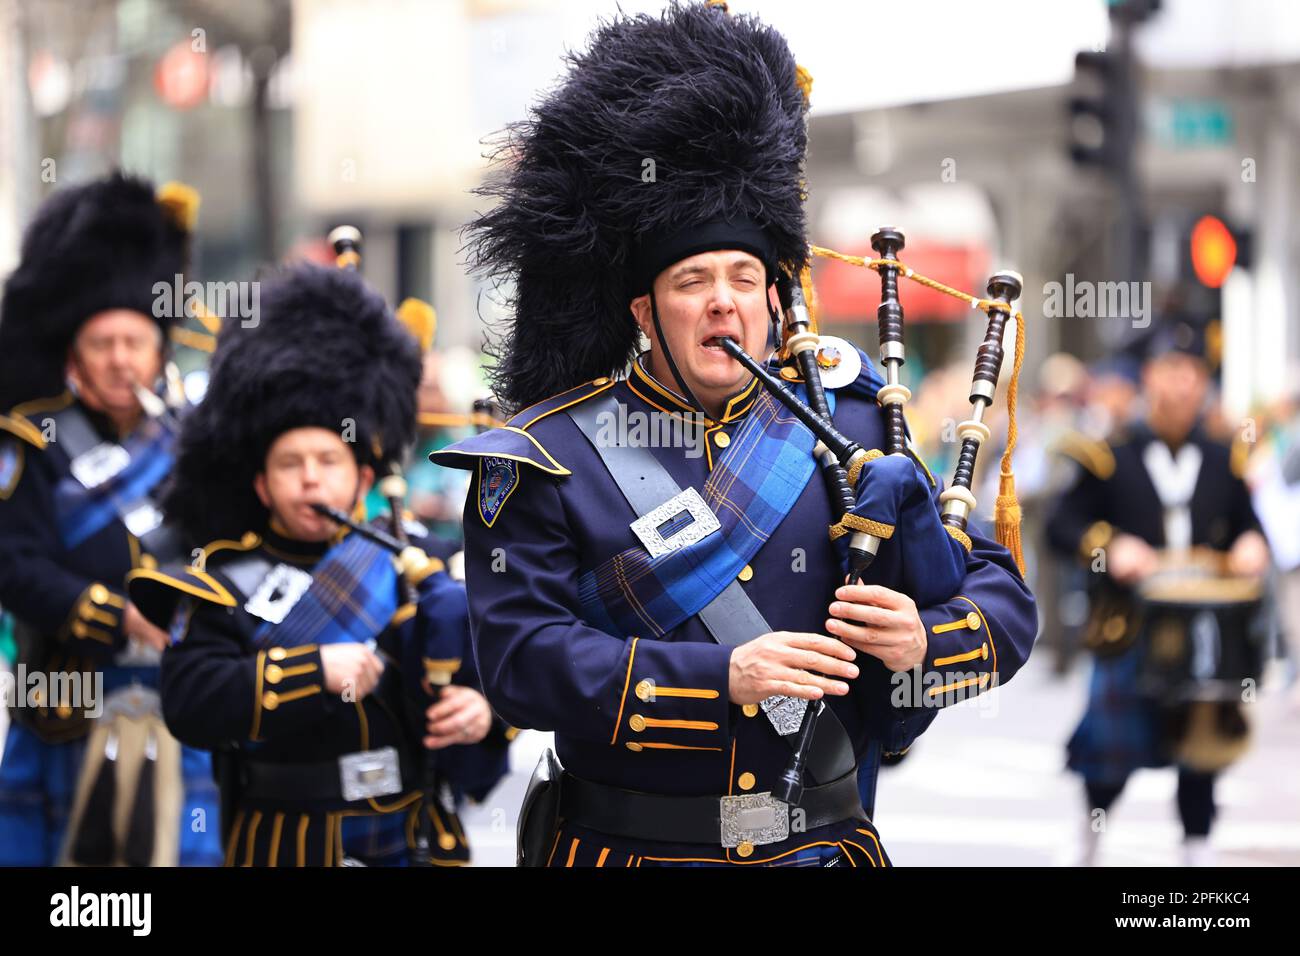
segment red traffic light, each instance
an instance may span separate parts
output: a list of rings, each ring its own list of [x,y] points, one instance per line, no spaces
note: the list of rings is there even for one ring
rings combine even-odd
[[[1201,283],[1210,288],[1221,288],[1237,261],[1237,241],[1227,226],[1217,217],[1206,215],[1197,221],[1191,233],[1191,256],[1194,272]]]

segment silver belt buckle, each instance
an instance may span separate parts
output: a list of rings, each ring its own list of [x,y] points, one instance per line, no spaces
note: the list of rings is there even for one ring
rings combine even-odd
[[[760,706],[776,731],[782,736],[787,736],[798,731],[802,724],[808,701],[783,695],[775,695],[761,701]]]
[[[761,793],[720,797],[721,843],[722,848],[735,848],[745,841],[754,845],[764,845],[783,841],[789,837],[789,805],[773,797],[769,791]]]
[[[397,749],[393,747],[385,747],[380,749],[349,754],[339,757],[339,763],[343,798],[349,802],[401,793],[402,785]]]
[[[641,541],[653,559],[695,543],[720,529],[720,521],[695,488],[689,487],[630,524],[631,529]]]

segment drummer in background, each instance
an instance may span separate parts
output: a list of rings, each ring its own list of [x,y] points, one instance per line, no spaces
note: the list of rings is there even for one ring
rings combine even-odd
[[[1232,576],[1262,577],[1269,567],[1270,553],[1241,476],[1244,456],[1206,435],[1202,424],[1210,378],[1203,331],[1183,321],[1169,321],[1154,331],[1141,375],[1142,415],[1079,458],[1078,473],[1047,520],[1050,545],[1081,560],[1090,574],[1091,619],[1085,637],[1093,647],[1130,640],[1138,626],[1133,590],[1174,553],[1198,546],[1225,553],[1225,571]],[[1130,773],[1138,768],[1167,766],[1174,762],[1161,733],[1161,709],[1139,694],[1140,640],[1121,652],[1096,658],[1086,714],[1068,743],[1068,767],[1083,776],[1088,806],[1080,864],[1094,865],[1107,812],[1121,792]],[[1177,802],[1185,833],[1184,864],[1209,865],[1213,859],[1208,839],[1215,812],[1213,791],[1216,774],[1179,766]]]

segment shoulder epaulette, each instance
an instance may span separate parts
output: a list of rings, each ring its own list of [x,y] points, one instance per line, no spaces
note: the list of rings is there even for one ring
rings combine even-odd
[[[1108,480],[1115,472],[1115,458],[1109,442],[1090,438],[1078,432],[1070,432],[1061,438],[1054,447],[1055,451],[1074,460],[1096,477],[1102,480]]]
[[[1252,444],[1246,440],[1240,429],[1234,435],[1229,452],[1229,466],[1232,475],[1240,480],[1244,479],[1249,458],[1252,451]]]
[[[601,377],[543,400],[516,413],[507,423],[507,427],[519,428],[526,431],[538,422],[550,415],[582,402],[612,387],[615,383],[609,378]]]
[[[475,470],[483,458],[498,458],[530,465],[545,473],[557,476],[566,476],[572,473],[552,456],[529,430],[544,418],[591,398],[613,387],[615,381],[602,377],[558,394],[526,408],[515,415],[502,427],[491,429],[431,453],[430,460],[440,465],[467,470]]]
[[[207,570],[208,562],[214,554],[225,550],[248,551],[260,544],[260,536],[250,531],[238,541],[221,539],[210,543],[202,549],[203,561],[197,565],[170,564],[158,569],[138,568],[128,573],[125,580],[130,599],[150,622],[161,628],[167,628],[177,605],[183,597],[191,597],[223,607],[234,607],[239,603],[230,590]]]
[[[41,428],[31,421],[31,416],[44,412],[60,411],[72,402],[71,393],[66,391],[59,395],[21,403],[13,408],[6,414],[0,414],[0,430],[16,437],[39,450],[44,450],[48,443]]]

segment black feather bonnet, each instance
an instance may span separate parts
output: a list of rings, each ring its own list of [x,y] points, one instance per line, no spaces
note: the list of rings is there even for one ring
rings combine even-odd
[[[209,386],[201,403],[183,421],[172,485],[165,497],[165,512],[181,526],[188,544],[202,544],[217,538],[238,538],[247,531],[263,531],[268,514],[254,493],[253,479],[263,468],[267,450],[278,436],[297,427],[321,427],[341,434],[360,464],[376,465],[399,457],[414,440],[417,393],[422,367],[418,344],[381,298],[356,272],[306,265],[285,269],[261,285],[259,313],[249,323],[225,322],[211,364]]]
[[[172,288],[176,275],[184,273],[197,198],[188,187],[168,184],[190,194],[180,208],[146,180],[117,172],[103,179],[57,191],[42,203],[24,234],[18,266],[6,281],[0,304],[0,411],[19,403],[58,394],[64,389],[66,354],[80,327],[96,313],[114,309],[131,309],[153,319],[165,334],[180,316],[172,309],[154,309],[159,297],[154,285],[161,282]]]
[[[753,17],[729,15],[721,4],[675,3],[660,16],[621,16],[596,28],[586,52],[571,54],[564,81],[524,121],[509,127],[497,158],[502,166],[478,193],[500,202],[466,226],[470,264],[478,274],[495,281],[512,306],[509,324],[488,348],[499,359],[492,373],[495,392],[511,411],[592,379],[620,373],[635,353],[639,335],[627,305],[668,265],[704,251],[737,248],[761,258],[773,280],[778,270],[798,270],[806,260],[803,166],[806,149],[806,100],[799,86],[797,65],[783,36]]]

